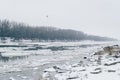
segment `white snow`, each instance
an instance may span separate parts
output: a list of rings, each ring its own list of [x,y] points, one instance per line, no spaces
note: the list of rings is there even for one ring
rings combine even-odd
[[[47,72],[43,74],[43,77],[52,73],[53,77],[57,78],[59,80],[66,80],[69,78],[71,78],[73,80],[101,80],[105,79],[112,80],[119,80],[120,78],[120,65],[118,64],[110,66],[104,66],[103,64],[107,63],[111,63],[116,61],[120,61],[120,59],[119,58],[115,60],[109,61],[109,59],[103,59],[102,62],[102,66],[96,65],[96,63],[94,63],[95,59],[95,57],[91,57],[91,55],[95,52],[102,49],[100,48],[102,47],[115,44],[118,42],[96,42],[92,41],[70,42],[37,42],[33,42],[30,40],[22,40],[17,42],[12,42],[9,40],[5,42],[7,43],[1,43],[0,41],[0,45],[27,45],[27,47],[0,47],[1,57],[11,59],[15,57],[16,56],[28,56],[28,58],[19,60],[21,59],[14,60],[10,60],[7,62],[2,62],[2,60],[0,60],[0,73],[3,74],[8,75],[9,72],[13,72],[11,73],[17,72],[21,72],[32,67],[33,71],[39,71],[39,66],[51,63],[53,63],[56,65],[57,62],[66,63],[63,65],[57,65],[60,69],[57,70],[52,67],[47,68],[44,70],[42,71],[47,71]],[[69,50],[63,50],[53,51],[49,49],[43,49],[26,51],[23,49],[27,49],[33,47],[34,49],[35,45],[44,48],[50,47],[54,47],[67,46],[67,49]],[[94,71],[97,68],[101,68],[102,70],[102,72],[98,74],[91,74],[90,72]],[[82,59],[85,57],[90,57],[91,62],[90,63],[86,63],[90,60],[86,59],[87,60]],[[85,64],[81,65],[83,66],[78,65],[80,60],[81,62],[82,60],[85,61]],[[92,46],[86,47],[80,47],[81,45],[88,46],[86,45],[90,45]],[[117,72],[108,72],[108,70],[114,70]],[[9,79],[11,80],[15,80],[14,77],[10,77]],[[23,80],[24,79],[28,78],[28,76],[23,76]],[[48,76],[47,77],[48,79]]]

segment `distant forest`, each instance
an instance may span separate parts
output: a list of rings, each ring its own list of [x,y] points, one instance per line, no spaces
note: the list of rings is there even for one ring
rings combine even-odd
[[[105,37],[101,37],[92,35],[88,35],[80,31],[77,31],[69,29],[59,29],[54,27],[38,26],[31,26],[23,23],[11,22],[7,20],[0,20],[0,37],[10,37],[16,39],[32,39],[47,40],[68,40],[72,41],[77,40],[90,40],[101,41],[116,40],[114,39]]]

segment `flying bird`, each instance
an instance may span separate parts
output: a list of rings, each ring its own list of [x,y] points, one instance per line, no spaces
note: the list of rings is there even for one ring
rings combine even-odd
[[[48,15],[45,16],[48,18]]]

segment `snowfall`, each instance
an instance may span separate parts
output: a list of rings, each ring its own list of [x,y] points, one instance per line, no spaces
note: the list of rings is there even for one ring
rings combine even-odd
[[[56,42],[49,41],[45,41],[19,40],[13,41],[12,39],[8,39],[6,40],[0,40],[0,80],[105,80],[103,79],[112,80],[119,80],[120,78],[120,58],[106,55],[106,54],[101,56],[101,64],[97,64],[99,63],[95,60],[99,57],[94,55],[95,53],[96,52],[102,50],[104,47],[109,46],[116,45],[120,45],[120,42],[118,41],[100,42],[96,41],[76,41],[72,42],[62,41],[54,41]]]

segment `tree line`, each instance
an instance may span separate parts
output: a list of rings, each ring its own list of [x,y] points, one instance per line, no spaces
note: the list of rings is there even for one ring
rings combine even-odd
[[[91,35],[88,35],[80,31],[77,31],[69,29],[60,29],[53,27],[37,26],[31,26],[23,23],[11,22],[8,20],[0,20],[0,37],[10,37],[16,39],[32,39],[47,40],[91,40],[100,41],[111,40],[115,40],[115,39],[104,37],[95,36]]]

